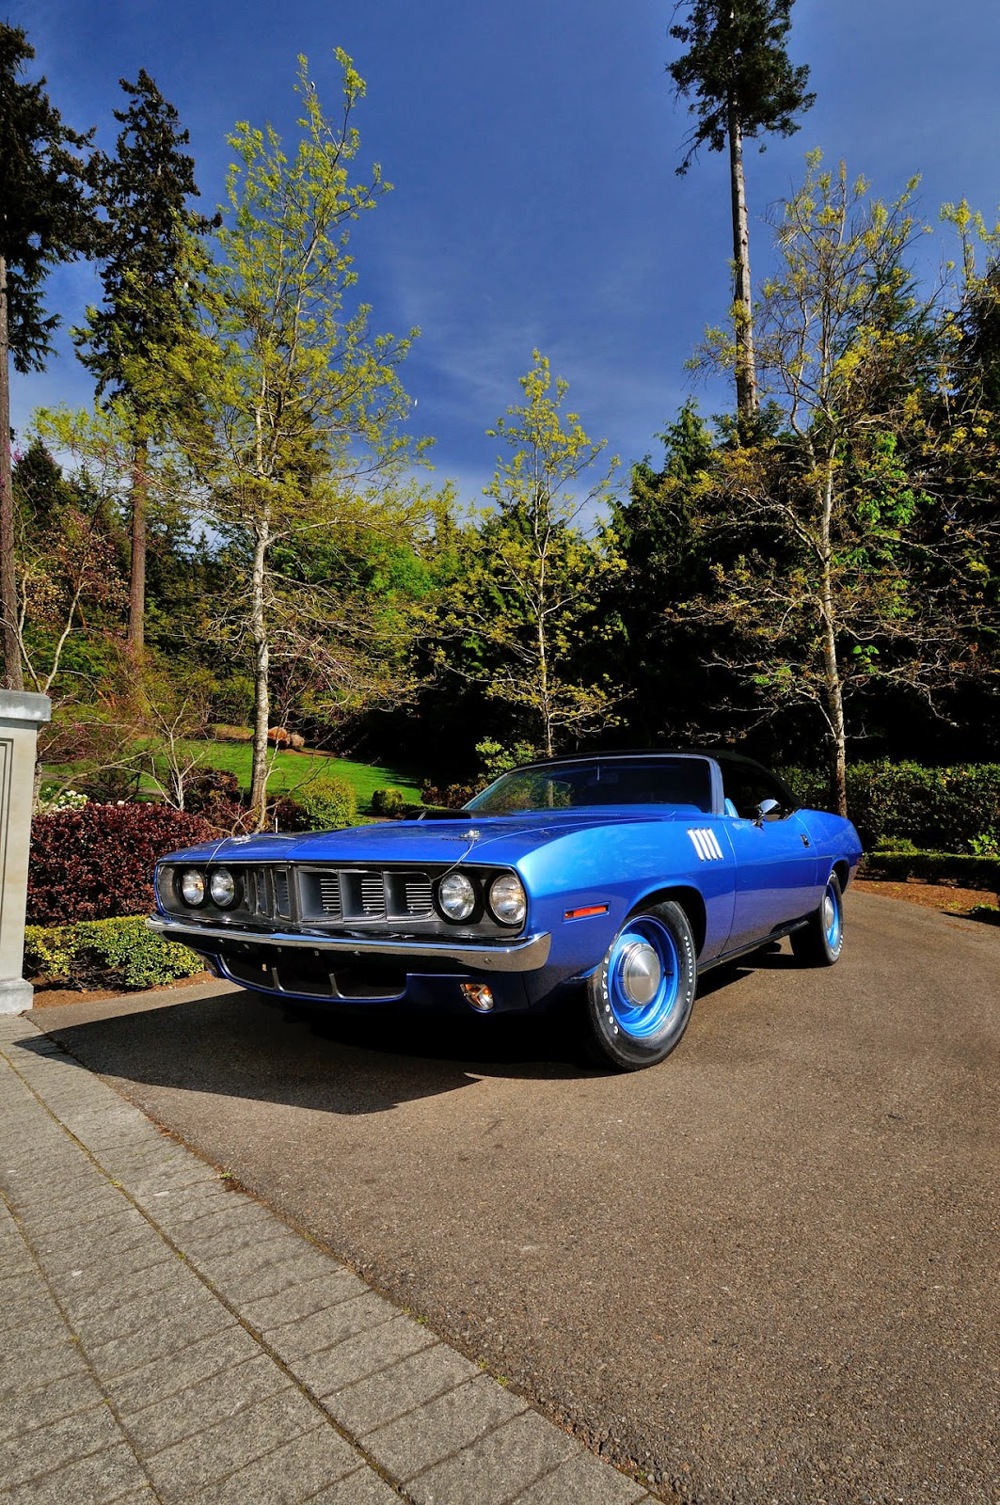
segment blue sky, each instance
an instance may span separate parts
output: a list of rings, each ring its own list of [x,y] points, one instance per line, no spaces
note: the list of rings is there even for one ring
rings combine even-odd
[[[369,86],[358,115],[363,161],[378,160],[396,189],[354,232],[361,296],[372,305],[375,330],[423,329],[404,372],[417,432],[434,435],[437,479],[453,478],[464,500],[475,502],[493,467],[498,445],[483,432],[519,393],[517,382],[537,345],[570,384],[569,399],[593,438],[606,438],[625,463],[662,452],[656,437],[692,390],[707,414],[728,404],[724,389],[703,386],[684,366],[707,324],[723,320],[729,299],[730,234],[727,165],[722,155],[704,154],[683,180],[674,175],[689,120],[665,76],[673,0],[512,0],[486,7],[464,0],[201,0],[8,0],[4,19],[25,27],[54,102],[74,128],[97,124],[100,142],[112,148],[120,79],[147,68],[189,129],[204,208],[217,204],[229,155],[224,137],[238,118],[293,130],[296,54],[305,53],[322,100],[332,108],[340,96],[333,48],[345,47]],[[796,0],[790,49],[795,62],[808,62],[817,99],[797,135],[747,155],[754,280],[770,263],[765,212],[802,177],[804,152],[816,146],[890,196],[921,172],[920,207],[933,220],[942,201],[964,198],[995,220],[1000,202],[997,138],[1000,8],[993,0]],[[12,422],[19,429],[39,402],[89,403],[93,390],[64,340],[44,375],[13,379]],[[56,272],[49,281],[49,306],[71,324],[97,295],[92,271],[79,264]],[[922,246],[928,276],[952,248],[943,232]]]

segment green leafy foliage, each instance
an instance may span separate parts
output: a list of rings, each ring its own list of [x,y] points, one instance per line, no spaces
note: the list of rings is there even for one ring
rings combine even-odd
[[[357,823],[357,803],[354,789],[345,781],[340,779],[326,779],[313,782],[298,794],[296,802],[304,813],[307,829],[318,830],[341,829]]]
[[[513,768],[532,762],[536,757],[536,750],[529,742],[519,741],[510,746],[505,746],[493,738],[486,738],[476,744],[476,751],[484,780],[491,781]]]
[[[754,690],[758,706],[767,713],[810,714],[826,739],[840,809],[845,809],[844,773],[850,725],[877,694],[930,698],[976,669],[977,643],[940,586],[958,564],[954,498],[927,484],[927,428],[938,401],[943,336],[929,297],[918,296],[911,264],[913,245],[924,229],[913,213],[914,180],[892,204],[873,198],[865,180],[849,181],[844,165],[831,173],[812,152],[803,185],[783,205],[775,236],[780,268],[764,285],[755,324],[762,388],[772,393],[776,420],[749,443],[720,446],[704,476],[694,527],[701,548],[715,552],[712,587],[687,603],[688,620],[724,628],[726,666]],[[712,347],[712,358],[729,366],[739,357],[733,340]]]
[[[337,696],[355,702],[398,697],[405,676],[390,633],[363,590],[351,596],[350,610],[328,571],[313,562],[363,532],[399,533],[407,510],[400,503],[402,469],[420,452],[400,429],[410,407],[398,375],[411,338],[371,332],[368,308],[352,300],[357,273],[349,242],[352,223],[375,207],[388,188],[378,167],[355,177],[360,142],[352,115],[366,88],[347,54],[336,52],[343,76],[343,111],[338,119],[327,117],[300,58],[298,140],[287,150],[273,127],[240,122],[228,140],[236,156],[227,179],[227,204],[216,237],[215,258],[203,273],[203,329],[171,361],[171,377],[191,389],[193,420],[183,432],[187,453],[208,488],[208,505],[234,580],[216,633],[242,644],[254,685],[254,751],[250,806],[263,822],[268,775],[267,732],[272,713],[272,659],[283,662],[285,676],[317,696],[323,685],[328,713]]]
[[[50,815],[65,810],[80,809],[90,801],[85,793],[56,785],[43,785],[40,790],[37,802],[37,813],[41,815]]]
[[[617,461],[598,466],[605,444],[589,439],[577,414],[563,409],[568,383],[552,376],[548,360],[535,350],[531,370],[519,379],[525,402],[510,406],[489,434],[505,443],[511,455],[499,464],[486,493],[494,505],[479,514],[475,530],[464,537],[463,568],[447,598],[449,608],[440,650],[441,667],[451,665],[482,685],[485,699],[502,703],[512,717],[515,736],[551,756],[558,746],[613,722],[617,689],[603,676],[589,672],[595,645],[607,630],[598,615],[601,580],[618,566],[612,538],[595,525],[586,532],[587,513],[608,503]]]
[[[900,843],[908,842],[922,851],[962,853],[994,825],[1000,806],[1000,764],[987,764],[929,768],[910,762],[894,764],[884,760],[872,763],[847,765],[848,811],[867,851],[889,844],[902,856],[907,855]],[[815,769],[787,767],[781,772],[804,804],[816,808],[832,808],[826,775]]]
[[[688,49],[668,67],[679,95],[687,95],[697,121],[686,142],[687,150],[677,173],[684,175],[702,143],[717,152],[728,146],[732,213],[734,284],[732,306],[734,365],[739,431],[748,435],[756,425],[759,403],[754,346],[754,314],[749,256],[750,233],[743,156],[743,141],[769,132],[787,136],[798,129],[794,116],[811,105],[815,97],[805,89],[809,68],[791,65],[785,46],[793,0],[686,0],[679,0],[674,13],[682,12],[669,34]]]
[[[390,788],[374,790],[371,800],[371,808],[373,815],[389,819],[402,819],[405,813],[406,803],[404,795],[401,790]]]
[[[28,977],[43,978],[50,983],[66,982],[77,987],[133,990],[149,988],[194,975],[204,969],[203,959],[183,945],[164,940],[149,930],[142,918],[112,918],[60,926],[27,925],[25,933],[24,965]]]
[[[0,613],[29,687],[53,695],[54,718],[41,735],[47,772],[105,802],[142,792],[196,805],[227,830],[249,822],[305,827],[314,784],[341,777],[354,787],[357,809],[393,814],[417,797],[411,767],[434,804],[461,805],[483,777],[536,756],[589,744],[738,743],[769,761],[795,762],[825,743],[850,808],[872,833],[960,831],[963,847],[988,855],[998,815],[974,795],[974,813],[920,786],[923,813],[844,765],[882,754],[938,763],[995,756],[1000,718],[1000,231],[961,202],[941,212],[961,250],[941,289],[923,289],[913,183],[891,203],[811,155],[803,184],[775,212],[775,271],[761,289],[754,333],[765,407],[704,421],[689,402],[666,428],[663,464],[636,463],[625,499],[543,355],[535,352],[515,402],[490,429],[501,452],[484,509],[468,511],[448,486],[433,495],[414,484],[400,371],[410,338],[373,332],[348,234],[388,190],[378,168],[363,172],[354,122],[365,84],[342,53],[343,113],[327,118],[302,66],[299,127],[287,139],[243,121],[231,133],[234,162],[210,267],[191,202],[195,174],[176,115],[145,72],[127,84],[115,156],[92,164],[105,203],[97,250],[105,297],[80,344],[104,404],[96,414],[41,413],[15,469],[16,536],[0,550],[19,609]],[[790,132],[811,97],[786,51],[792,0],[681,0],[671,30],[683,53],[669,71],[695,113],[689,153]],[[79,179],[85,138],[61,138],[40,85],[23,84],[24,34],[1,26],[2,129],[37,150],[34,166],[0,153],[7,230],[55,162],[87,215]],[[144,668],[138,674],[133,629],[137,503],[149,529]],[[731,329],[710,338],[703,358],[728,370],[747,365],[747,316],[734,311]],[[84,240],[67,217],[65,246],[36,233],[37,274]],[[309,756],[271,751],[266,731],[278,723],[304,735]],[[361,747],[372,768],[313,750]],[[318,824],[352,818],[336,799]]]
[[[485,780],[467,784],[455,783],[438,786],[426,780],[421,787],[421,796],[424,807],[432,808],[459,810],[484,786]]]
[[[904,882],[911,878],[928,882],[949,884],[961,887],[983,889],[1000,893],[1000,858],[926,851],[912,853],[879,851],[866,858],[862,876],[889,881]]]
[[[52,415],[38,413],[35,418],[31,443],[14,467],[13,486],[18,536],[17,575],[19,654],[26,683],[34,692],[49,694],[58,705],[76,698],[81,677],[107,683],[114,680],[114,665],[119,649],[121,609],[126,599],[121,565],[123,536],[121,520],[103,462],[91,470],[67,477],[52,456],[52,449],[71,450],[84,428],[106,456],[111,443],[109,426],[98,417],[74,426],[68,414]]]

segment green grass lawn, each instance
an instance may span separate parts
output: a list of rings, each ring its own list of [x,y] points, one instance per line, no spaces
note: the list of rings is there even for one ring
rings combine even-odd
[[[268,784],[269,795],[288,794],[293,796],[310,785],[335,777],[354,787],[359,811],[369,808],[372,793],[379,788],[397,788],[409,802],[418,803],[420,799],[419,786],[413,776],[387,766],[375,766],[313,752],[280,751],[269,754],[271,772]],[[181,744],[184,754],[197,759],[202,767],[224,770],[236,774],[243,788],[250,788],[252,750],[250,744],[212,741],[190,741]]]
[[[376,766],[314,752],[269,752],[271,764],[268,792],[271,797],[281,794],[295,795],[318,783],[334,778],[341,779],[354,788],[359,813],[368,812],[373,791],[382,788],[397,788],[408,802],[420,803],[420,791],[416,775],[388,766]],[[195,759],[200,767],[234,772],[244,790],[250,787],[252,749],[250,743],[201,740],[190,740],[177,744],[181,756]],[[72,779],[73,765],[45,768],[43,778]],[[144,778],[141,787],[143,792],[152,794],[155,787],[151,779]]]

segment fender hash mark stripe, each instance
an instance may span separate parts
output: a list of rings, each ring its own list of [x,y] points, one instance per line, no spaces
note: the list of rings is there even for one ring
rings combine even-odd
[[[711,829],[700,828],[698,829],[689,829],[688,834],[701,861],[722,860],[724,855],[715,834]]]

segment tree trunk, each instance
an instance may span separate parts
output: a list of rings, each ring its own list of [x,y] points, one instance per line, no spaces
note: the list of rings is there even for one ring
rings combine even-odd
[[[753,335],[753,316],[749,250],[749,235],[743,160],[742,131],[734,100],[730,98],[728,112],[728,131],[730,160],[733,240],[734,286],[734,322],[737,350],[735,375],[738,415],[741,423],[751,419],[759,410]]]
[[[540,708],[545,755],[550,758],[554,756],[554,746],[551,703],[550,696],[548,658],[543,605],[541,601],[538,605],[538,613],[536,625],[536,635],[539,671]]]
[[[269,522],[265,517],[257,527],[251,579],[251,634],[253,643],[255,708],[250,803],[257,830],[262,828],[266,817],[266,799],[268,772],[267,754],[268,750],[267,736],[270,713],[269,678],[269,643],[267,629],[265,591],[266,583],[266,559],[269,542]]]
[[[821,496],[820,538],[821,550],[820,600],[826,712],[832,738],[831,779],[831,793],[839,814],[847,817],[846,772],[846,739],[842,684],[836,646],[836,614],[834,598],[832,560],[833,454],[826,457],[825,474]]]
[[[148,471],[148,441],[143,437],[137,439],[134,450],[131,495],[131,547],[127,641],[129,653],[137,663],[142,658],[144,651],[144,621],[145,599]]]
[[[23,691],[23,675],[17,626],[18,614],[10,428],[10,365],[6,261],[0,255],[0,620],[4,665],[3,687],[12,691]]]
[[[827,711],[832,733],[831,782],[831,794],[838,813],[842,816],[848,816],[846,784],[846,740],[842,688],[836,654],[835,637],[832,620],[827,617],[824,609],[824,659]]]

